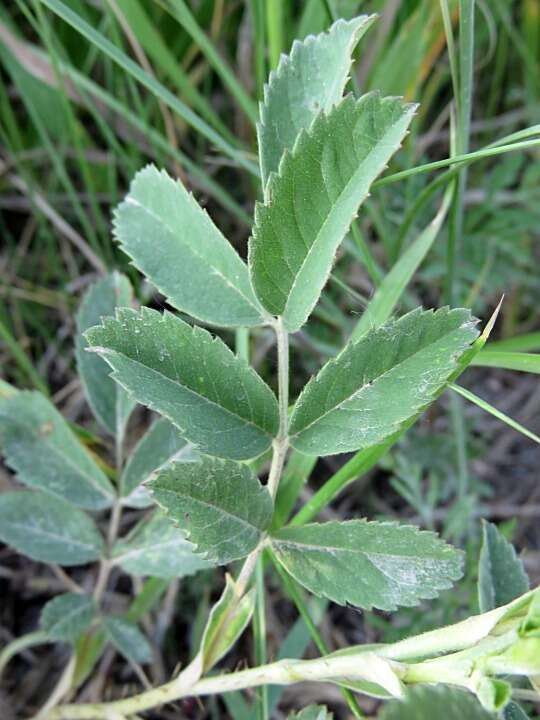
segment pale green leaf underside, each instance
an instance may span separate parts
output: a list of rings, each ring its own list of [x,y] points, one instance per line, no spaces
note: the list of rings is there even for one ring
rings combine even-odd
[[[130,306],[132,302],[132,291],[128,278],[114,271],[109,275],[100,279],[91,286],[85,294],[76,316],[77,334],[75,347],[78,371],[87,400],[95,416],[106,430],[112,435],[121,434],[134,405],[123,389],[109,377],[109,370],[105,362],[94,354],[86,352],[87,343],[83,335],[87,329],[99,323],[102,317],[114,314],[116,307]]]
[[[240,599],[235,583],[227,573],[225,587],[217,603],[212,608],[203,635],[201,646],[203,672],[206,672],[216,665],[223,656],[232,648],[247,626],[253,614],[255,603],[255,592],[253,588],[243,595]]]
[[[126,199],[115,211],[114,232],[123,249],[132,259],[135,266],[149,279],[174,307],[202,321],[221,326],[253,326],[264,322],[263,312],[253,293],[246,265],[207,214],[179,181],[174,181],[166,172],[149,165],[135,176]]]
[[[294,713],[288,716],[288,720],[333,720],[333,714],[329,712],[325,707],[312,705],[296,713]]]
[[[392,701],[385,706],[380,717],[381,720],[432,720],[439,717],[444,717],[444,720],[493,720],[493,715],[484,710],[476,698],[468,692],[443,686],[435,687],[428,687],[418,686],[410,689],[404,701]]]
[[[261,454],[269,447],[278,427],[278,410],[276,398],[270,389],[244,360],[238,357],[218,338],[214,338],[205,330],[191,326],[166,311],[163,315],[146,307],[139,312],[125,309],[117,311],[116,318],[106,318],[101,326],[90,329],[86,334],[90,344],[113,368],[112,376],[138,401],[165,416],[178,427],[182,436],[203,452],[221,457],[248,459]]]
[[[0,448],[4,454],[8,465],[17,473],[18,480],[26,485],[38,488],[86,509],[102,509],[111,505],[114,491],[109,481],[74,434],[62,416],[46,397],[35,391],[22,391],[0,404]]]
[[[277,172],[280,160],[285,150],[291,150],[300,131],[309,128],[314,118],[322,111],[328,112],[342,97],[349,75],[352,53],[359,40],[376,17],[363,15],[349,21],[339,20],[327,31],[316,36],[309,36],[302,41],[294,41],[289,55],[282,55],[276,70],[270,73],[269,81],[264,90],[264,100],[260,108],[260,122],[257,128],[262,181],[265,187],[271,172]]]
[[[133,530],[126,539],[118,540],[113,549],[113,557],[115,564],[119,565],[127,572],[133,575],[160,577],[166,579],[190,575],[202,569],[209,568],[210,564],[194,552],[194,545],[186,539],[186,532],[178,527],[160,512],[156,512],[149,518],[144,518]]]
[[[90,626],[95,615],[95,606],[92,596],[73,593],[67,593],[54,598],[44,606],[40,619],[40,626],[52,639],[69,643],[74,643]]]
[[[287,527],[273,534],[271,541],[276,556],[286,570],[301,584],[316,595],[325,597],[341,605],[350,604],[367,609],[395,610],[399,606],[415,606],[420,600],[435,598],[441,590],[449,588],[462,574],[462,560],[461,553],[445,543],[432,532],[420,532],[417,528],[389,523],[353,520],[344,522],[313,523],[300,527]]]
[[[125,504],[131,507],[147,507],[153,503],[144,484],[157,470],[172,460],[190,462],[196,460],[199,455],[193,446],[182,438],[177,427],[165,418],[158,418],[144,435],[134,449],[122,473],[121,484]]]
[[[279,173],[270,178],[266,203],[256,205],[253,235],[250,241],[250,271],[255,292],[265,308],[274,315],[283,317],[286,328],[291,332],[298,330],[304,323],[312,310],[328,277],[337,249],[368,192],[371,184],[384,169],[405,135],[415,108],[396,98],[381,98],[373,92],[356,100],[349,95],[326,114],[318,115],[308,131],[301,132],[290,155],[286,153],[280,165]]]
[[[149,483],[154,498],[170,517],[187,530],[189,540],[197,546],[197,551],[213,563],[225,564],[246,556],[256,547],[271,519],[273,506],[269,493],[247,465],[210,457],[202,456],[200,462],[192,463],[171,464]]]
[[[104,618],[103,624],[107,638],[120,654],[127,659],[137,663],[146,663],[152,661],[152,650],[146,638],[135,624],[119,617],[108,616]]]
[[[358,450],[382,442],[435,398],[458,367],[459,359],[479,334],[469,310],[443,308],[434,312],[418,309],[369,333],[358,341],[349,343],[340,354],[325,365],[318,375],[311,379],[298,399],[291,416],[290,433],[293,447],[309,455],[326,455]]]
[[[68,566],[84,564],[98,559],[104,550],[103,541],[94,523],[84,512],[61,500],[40,492],[19,491],[0,494],[0,539],[21,553],[37,561]]]
[[[529,582],[522,563],[517,556],[514,548],[499,531],[495,525],[485,522],[483,526],[483,541],[479,561],[479,574],[478,583],[480,612],[485,612],[507,604],[529,590]]]

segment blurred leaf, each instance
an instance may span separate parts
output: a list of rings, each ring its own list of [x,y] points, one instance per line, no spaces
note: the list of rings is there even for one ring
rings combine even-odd
[[[503,720],[529,720],[529,716],[525,712],[517,703],[511,701],[503,710],[501,716]]]
[[[73,593],[67,593],[51,599],[43,608],[40,619],[40,626],[52,639],[69,643],[75,643],[78,639],[90,626],[95,615],[95,605],[92,596]]]
[[[418,309],[367,334],[358,341],[349,343],[335,359],[330,360],[306,386],[295,404],[290,423],[291,444],[298,450],[307,454],[325,455],[356,450],[378,444],[399,430],[400,426],[433,401],[458,367],[459,360],[478,335],[473,318],[467,310],[443,308],[435,312]]]
[[[268,83],[265,87],[264,100],[260,109],[260,122],[257,127],[263,188],[265,188],[271,173],[278,171],[279,164],[285,150],[291,151],[301,130],[307,130],[316,116],[321,112],[328,112],[342,97],[349,75],[352,59],[352,53],[357,43],[374,21],[375,16],[364,15],[347,22],[339,19],[327,32],[306,38],[303,42],[295,41],[289,55],[282,55],[277,68],[270,75]]]
[[[263,312],[252,290],[247,267],[207,214],[182,184],[151,164],[139,172],[132,181],[127,199],[116,209],[114,221],[115,236],[136,267],[153,283],[172,305],[200,320],[219,326],[250,326],[264,323]]]
[[[124,499],[123,503],[131,507],[143,508],[152,504],[152,500],[144,483],[156,472],[171,461],[180,462],[192,462],[198,459],[199,455],[193,446],[182,438],[177,427],[165,418],[159,418],[152,425],[135,447],[124,468],[120,482]]]
[[[326,114],[319,115],[307,131],[302,131],[291,154],[287,154],[280,165],[279,174],[271,176],[266,204],[256,204],[254,232],[250,242],[250,271],[255,292],[266,309],[274,315],[283,316],[286,328],[291,332],[300,329],[313,309],[326,282],[337,249],[374,181],[399,147],[413,116],[415,107],[395,98],[382,98],[374,92],[356,100],[350,95]]]
[[[422,599],[435,598],[441,590],[449,588],[462,574],[462,554],[430,532],[422,532],[412,526],[401,526],[391,523],[352,520],[344,522],[313,523],[300,527],[287,527],[277,531],[270,538],[276,556],[285,569],[301,584],[316,595],[322,596],[342,605],[349,603],[367,609],[395,610],[399,606],[414,606]]]
[[[528,591],[529,587],[528,579],[522,563],[517,556],[514,548],[502,535],[494,524],[484,522],[482,530],[483,534],[483,539],[479,562],[479,570],[478,587],[480,612],[485,612],[506,604]]]
[[[247,465],[225,460],[203,456],[200,462],[173,464],[164,469],[149,485],[154,498],[171,518],[187,529],[188,537],[197,547],[197,551],[213,563],[225,564],[248,555],[259,543],[262,533],[268,526],[271,520],[273,505],[270,495]]]
[[[163,578],[183,577],[209,567],[209,563],[194,553],[194,545],[186,539],[186,532],[176,526],[160,512],[156,512],[150,517],[143,518],[125,539],[117,541],[113,549],[113,560],[127,572],[133,575],[146,575]]]
[[[20,552],[34,560],[67,566],[84,564],[99,559],[104,550],[103,540],[91,519],[82,511],[64,501],[41,492],[17,491],[0,494],[0,539]]]
[[[134,402],[128,396],[123,389],[110,378],[107,364],[98,356],[86,351],[88,344],[83,335],[87,329],[99,323],[102,317],[113,315],[116,307],[131,306],[133,298],[132,290],[128,279],[116,271],[92,284],[85,294],[76,317],[77,330],[76,343],[76,353],[78,372],[89,404],[95,416],[109,433],[122,437],[127,420],[134,406]]]
[[[103,620],[103,624],[107,638],[119,653],[128,660],[140,664],[151,662],[152,658],[152,650],[147,640],[136,624],[120,617],[107,616]]]
[[[288,716],[288,720],[333,720],[333,714],[328,712],[327,707],[311,705],[297,713],[294,713]]]
[[[113,368],[112,376],[138,401],[165,416],[177,426],[183,436],[205,453],[236,459],[246,459],[260,455],[269,447],[279,425],[277,401],[271,390],[245,361],[233,354],[219,338],[214,338],[205,330],[191,326],[167,312],[162,314],[143,307],[139,313],[126,309],[118,309],[116,318],[106,318],[101,326],[90,329],[86,334],[90,344]]]
[[[467,692],[443,686],[417,686],[409,690],[405,701],[392,701],[385,705],[380,716],[380,720],[431,720],[440,716],[443,709],[445,720],[493,720],[493,716],[484,709],[473,695]]]
[[[84,508],[97,510],[111,506],[114,490],[106,477],[76,437],[56,408],[41,393],[23,390],[0,404],[0,447],[5,455],[7,464],[17,473],[18,480],[26,485],[32,486]]]

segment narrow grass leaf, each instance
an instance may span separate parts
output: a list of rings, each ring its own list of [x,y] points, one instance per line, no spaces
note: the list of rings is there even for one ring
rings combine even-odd
[[[174,307],[202,321],[221,326],[253,326],[264,322],[264,312],[254,295],[246,265],[209,217],[179,180],[174,180],[164,171],[159,172],[155,166],[149,165],[134,176],[127,199],[115,210],[114,233],[122,248],[132,259],[135,266],[149,279]]]
[[[127,573],[138,576],[152,576],[166,579],[191,575],[200,570],[209,568],[210,564],[194,552],[194,545],[186,539],[186,532],[178,527],[160,512],[157,512],[139,522],[127,537],[116,542],[112,554],[114,563],[121,566]]]
[[[141,508],[151,505],[152,501],[145,484],[153,474],[173,460],[177,462],[194,462],[199,456],[193,445],[183,439],[177,427],[165,418],[158,418],[143,436],[132,452],[122,474],[120,482],[124,505]]]
[[[471,364],[474,366],[495,368],[540,374],[540,354],[512,351],[500,350],[493,350],[489,347],[481,351],[474,359]]]
[[[276,70],[271,72],[268,83],[264,89],[264,100],[260,108],[260,122],[257,127],[262,181],[265,188],[271,172],[277,172],[284,150],[291,150],[300,131],[309,128],[313,120],[321,111],[328,112],[342,97],[349,75],[352,59],[352,53],[357,43],[374,21],[375,16],[362,15],[350,21],[338,20],[328,31],[315,36],[311,35],[302,41],[294,41],[289,55],[282,55]]]
[[[540,444],[540,437],[510,417],[470,391],[458,385],[453,384],[449,387],[455,392],[476,405],[486,412],[492,415],[514,429],[535,442]]]
[[[73,593],[66,593],[52,599],[44,606],[40,618],[40,625],[50,638],[67,643],[74,644],[78,639],[90,626],[95,616],[96,610],[93,598],[88,595]]]
[[[107,616],[103,620],[103,626],[108,640],[124,658],[135,663],[140,664],[151,662],[152,658],[152,650],[147,640],[136,624],[120,617]]]
[[[273,507],[270,495],[247,465],[203,456],[199,462],[171,464],[149,483],[154,499],[166,512],[174,520],[187,530],[188,539],[197,546],[197,552],[215,564],[225,564],[248,555],[258,544],[271,519]]]
[[[87,343],[83,335],[87,329],[99,323],[102,317],[114,314],[115,307],[130,306],[133,298],[132,289],[128,279],[116,271],[92,284],[85,294],[76,317],[77,332],[76,343],[76,354],[78,371],[87,400],[95,416],[107,431],[113,435],[118,433],[122,436],[125,425],[134,405],[123,389],[110,378],[107,364],[99,357],[86,351]]]
[[[389,319],[398,302],[413,276],[433,244],[446,217],[450,195],[448,195],[430,224],[422,231],[418,237],[407,249],[383,279],[362,315],[351,335],[352,340],[358,340],[370,330],[378,328]]]
[[[286,328],[291,332],[298,330],[304,323],[314,307],[330,272],[336,250],[346,234],[373,181],[384,169],[405,135],[415,108],[396,98],[382,98],[374,92],[356,100],[350,95],[329,111],[318,116],[308,131],[301,132],[291,153],[287,153],[280,165],[279,174],[273,175],[269,183],[266,204],[257,204],[253,236],[250,241],[250,270],[255,291],[263,305],[271,314],[283,316]]]
[[[213,337],[205,330],[191,326],[167,312],[162,314],[144,307],[140,312],[126,309],[119,309],[115,318],[105,318],[102,325],[86,332],[89,343],[113,368],[112,376],[138,401],[165,416],[178,427],[183,437],[208,454],[237,459],[248,459],[262,454],[270,445],[279,425],[277,401],[271,390],[244,360],[235,356],[221,340]]]
[[[433,532],[422,532],[412,526],[400,526],[394,523],[368,522],[363,519],[343,522],[314,523],[299,527],[287,527],[273,533],[271,543],[278,561],[296,580],[314,594],[325,597],[341,605],[350,604],[367,609],[375,608],[390,611],[402,606],[410,607],[418,604],[420,600],[435,598],[441,590],[449,588],[462,574],[462,554],[442,541]]]
[[[362,449],[381,443],[436,398],[459,367],[459,361],[478,335],[473,318],[467,310],[443,308],[435,312],[418,309],[367,334],[357,342],[350,342],[337,357],[329,361],[307,385],[297,401],[292,414],[290,426],[291,444],[299,451],[311,455],[326,455]]]
[[[479,608],[482,613],[507,604],[529,590],[529,582],[521,560],[517,556],[515,550],[511,543],[507,541],[494,524],[484,522],[482,530],[482,547],[479,560],[478,592],[479,598]]]
[[[64,501],[40,492],[19,491],[0,494],[0,539],[21,553],[37,561],[67,566],[80,565],[99,559],[104,549],[102,538],[92,520],[82,511]]]
[[[46,397],[35,391],[23,391],[0,403],[0,445],[8,464],[17,474],[18,481],[26,485],[37,488],[84,508],[95,510],[110,506],[114,496],[114,491],[109,481],[74,434],[62,416]]]

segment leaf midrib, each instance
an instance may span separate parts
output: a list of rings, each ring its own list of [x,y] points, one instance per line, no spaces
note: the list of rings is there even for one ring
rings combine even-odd
[[[166,222],[161,217],[141,203],[131,195],[128,195],[125,202],[141,209],[165,229],[173,238],[178,240],[188,251],[199,260],[208,263],[209,258],[196,252],[195,247],[188,243],[184,242]],[[220,277],[224,283],[240,296],[260,317],[262,321],[264,318],[261,308],[254,304],[253,299],[245,295],[241,288],[233,284],[223,272],[212,263],[212,268],[216,275]],[[124,241],[121,241],[122,247],[128,252],[128,247]],[[129,253],[137,267],[139,265],[129,251]],[[192,197],[190,196],[187,202],[192,202]],[[221,235],[220,231],[216,228],[217,232]],[[242,262],[238,255],[239,262]],[[232,246],[231,249],[235,252]],[[137,268],[142,271],[141,268]]]
[[[376,144],[365,157],[343,189],[340,193],[338,198],[331,207],[313,242],[309,248],[303,261],[294,279],[288,294],[284,309],[282,315],[285,316],[288,311],[288,307],[290,299],[302,274],[303,270],[315,247],[318,247],[320,239],[326,232],[327,226],[341,207],[343,197],[362,174],[362,171],[382,142],[383,138],[380,138]],[[408,113],[405,111],[398,119],[388,127],[383,137],[386,137],[390,131],[394,129],[399,120],[401,120]],[[369,185],[363,195],[356,204],[357,209],[369,192]],[[303,239],[299,231],[299,236],[304,245]],[[348,224],[352,222],[352,217]]]
[[[353,400],[368,387],[370,387],[377,383],[390,373],[394,372],[398,368],[404,363],[412,359],[422,352],[444,339],[449,334],[458,330],[464,329],[467,323],[466,322],[450,331],[443,336],[439,337],[436,341],[417,350],[398,363],[382,373],[372,380],[362,385],[350,395],[322,414],[291,436],[291,440],[298,437],[307,430],[330,414],[342,408],[343,405]],[[457,349],[449,355],[453,365],[457,366],[457,360],[456,353],[461,352]],[[366,335],[357,341],[353,346],[366,340]],[[352,348],[349,346],[344,349],[343,354]],[[337,364],[340,356],[333,361]],[[447,381],[442,383],[443,388]],[[392,427],[397,424],[393,422]]]
[[[107,359],[107,356],[116,355],[124,357],[129,361],[145,369],[158,375],[161,379],[181,388],[185,391],[228,414],[237,419],[241,420],[244,424],[252,426],[271,439],[274,437],[270,432],[258,425],[253,421],[236,414],[231,410],[219,404],[215,401],[200,394],[176,380],[172,379],[155,369],[121,352],[102,346],[94,346],[93,350]],[[117,375],[118,371],[113,367],[115,377],[115,381],[124,388],[131,397],[136,400],[134,392],[125,385]],[[178,427],[177,422],[161,411],[157,411],[172,422],[171,423]],[[180,432],[185,432],[186,428],[180,428]],[[196,447],[195,443],[191,443]]]
[[[8,521],[6,524],[11,527],[25,532],[38,537],[42,536],[53,539],[57,542],[61,542],[65,546],[66,544],[74,546],[82,549],[94,551],[99,553],[100,548],[98,546],[86,544],[80,541],[64,535],[55,535],[53,532],[39,528],[35,526],[24,525],[19,521]]]

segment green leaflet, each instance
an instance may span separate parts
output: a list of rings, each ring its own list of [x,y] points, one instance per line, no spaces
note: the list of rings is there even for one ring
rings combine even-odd
[[[258,544],[271,519],[273,506],[269,493],[247,465],[210,457],[202,456],[200,462],[172,464],[167,467],[154,479],[148,483],[154,498],[170,517],[187,530],[188,537],[197,547],[197,552],[203,554],[210,561],[217,564],[225,564],[248,555]]]
[[[116,271],[92,284],[85,294],[76,317],[77,333],[75,346],[78,371],[87,400],[95,416],[106,430],[113,435],[123,435],[125,425],[134,405],[123,389],[110,378],[107,365],[101,358],[86,351],[87,343],[83,335],[87,329],[99,323],[102,317],[114,314],[115,307],[130,306],[133,298],[132,289],[128,279]]]
[[[117,310],[116,318],[105,318],[102,325],[89,330],[86,334],[90,344],[113,368],[112,376],[138,401],[165,416],[178,427],[183,437],[195,444],[201,452],[236,459],[248,459],[262,454],[270,445],[279,425],[277,401],[273,393],[249,365],[237,356],[218,338],[214,338],[205,330],[191,326],[167,312],[162,314],[143,307],[139,313],[128,309]]]
[[[316,303],[329,274],[336,250],[347,232],[374,179],[383,171],[392,155],[399,147],[414,114],[415,106],[404,104],[399,98],[383,98],[373,92],[356,100],[350,95],[326,114],[322,113],[314,121],[309,130],[301,132],[291,153],[284,156],[277,175],[271,176],[265,205],[256,204],[255,222],[249,250],[249,265],[255,291],[263,305],[271,314],[283,316],[286,329],[293,333],[303,325]]]
[[[350,342],[336,358],[329,361],[318,374],[307,384],[295,405],[290,422],[291,445],[300,451],[310,455],[325,455],[362,449],[380,443],[399,429],[401,425],[434,400],[458,367],[461,357],[478,335],[474,320],[468,310],[443,308],[434,312],[418,309],[367,334],[357,342]]]
[[[501,534],[496,526],[487,522],[483,522],[483,541],[479,561],[478,593],[480,611],[485,612],[507,604],[529,590],[529,582],[521,561],[517,556],[513,546]]]
[[[511,701],[503,710],[500,717],[504,720],[529,720],[529,716],[525,712],[517,703]]]
[[[117,208],[114,219],[114,232],[123,249],[132,259],[135,266],[149,279],[174,307],[202,321],[221,326],[250,326],[265,323],[264,313],[253,293],[247,267],[207,214],[179,181],[150,165],[139,172],[133,180],[126,200]]]
[[[20,552],[34,560],[68,566],[84,564],[98,559],[104,551],[103,540],[92,520],[82,511],[64,501],[41,492],[17,491],[0,494],[0,539]]]
[[[125,505],[141,508],[151,505],[152,501],[144,484],[155,472],[172,460],[190,462],[195,461],[199,455],[192,445],[182,438],[177,427],[165,418],[159,418],[152,425],[135,447],[123,471],[120,483]]]
[[[493,720],[493,715],[484,710],[476,698],[468,692],[443,686],[433,687],[416,686],[409,690],[405,701],[393,701],[385,705],[379,720],[434,720],[434,718],[442,717],[446,720]]]
[[[117,541],[113,549],[113,560],[127,572],[133,575],[146,575],[168,579],[190,575],[202,569],[210,567],[209,563],[194,553],[194,545],[186,539],[186,532],[176,526],[160,512],[156,512],[150,517],[145,517],[131,532],[127,538]]]
[[[238,592],[234,581],[227,573],[225,587],[219,600],[212,608],[202,638],[200,655],[202,662],[202,672],[206,673],[219,662],[222,657],[232,648],[247,626],[253,614],[255,603],[255,588],[251,589],[238,600]]]
[[[344,522],[313,523],[300,527],[286,527],[274,533],[270,539],[276,556],[285,569],[301,584],[316,595],[322,596],[342,605],[349,603],[367,609],[376,608],[388,611],[394,610],[399,606],[415,606],[420,600],[435,598],[441,590],[449,588],[462,574],[462,554],[442,541],[433,532],[422,532],[412,526],[400,526],[393,523],[353,520]]]
[[[106,477],[73,433],[64,419],[47,398],[35,391],[21,391],[0,404],[0,446],[6,458],[7,464],[15,471],[20,482],[52,494],[84,508],[96,510],[110,506],[114,495],[114,490]]]
[[[328,712],[327,707],[311,705],[299,712],[288,716],[288,720],[333,720],[333,714]]]
[[[94,600],[91,596],[73,593],[67,593],[51,599],[43,608],[40,619],[41,628],[53,639],[73,644],[90,627],[96,611]]]
[[[257,127],[262,182],[265,189],[270,173],[278,171],[279,164],[285,150],[291,150],[300,131],[309,128],[313,120],[321,111],[328,112],[342,97],[349,75],[352,53],[357,43],[375,19],[374,15],[362,15],[350,21],[339,20],[326,32],[294,42],[289,56],[282,55],[276,70],[270,73],[269,81],[264,90],[264,101],[260,107],[260,122]]]
[[[107,616],[103,620],[103,625],[105,632],[107,638],[120,654],[130,661],[141,664],[151,662],[152,658],[152,650],[147,640],[136,624],[120,617]]]

